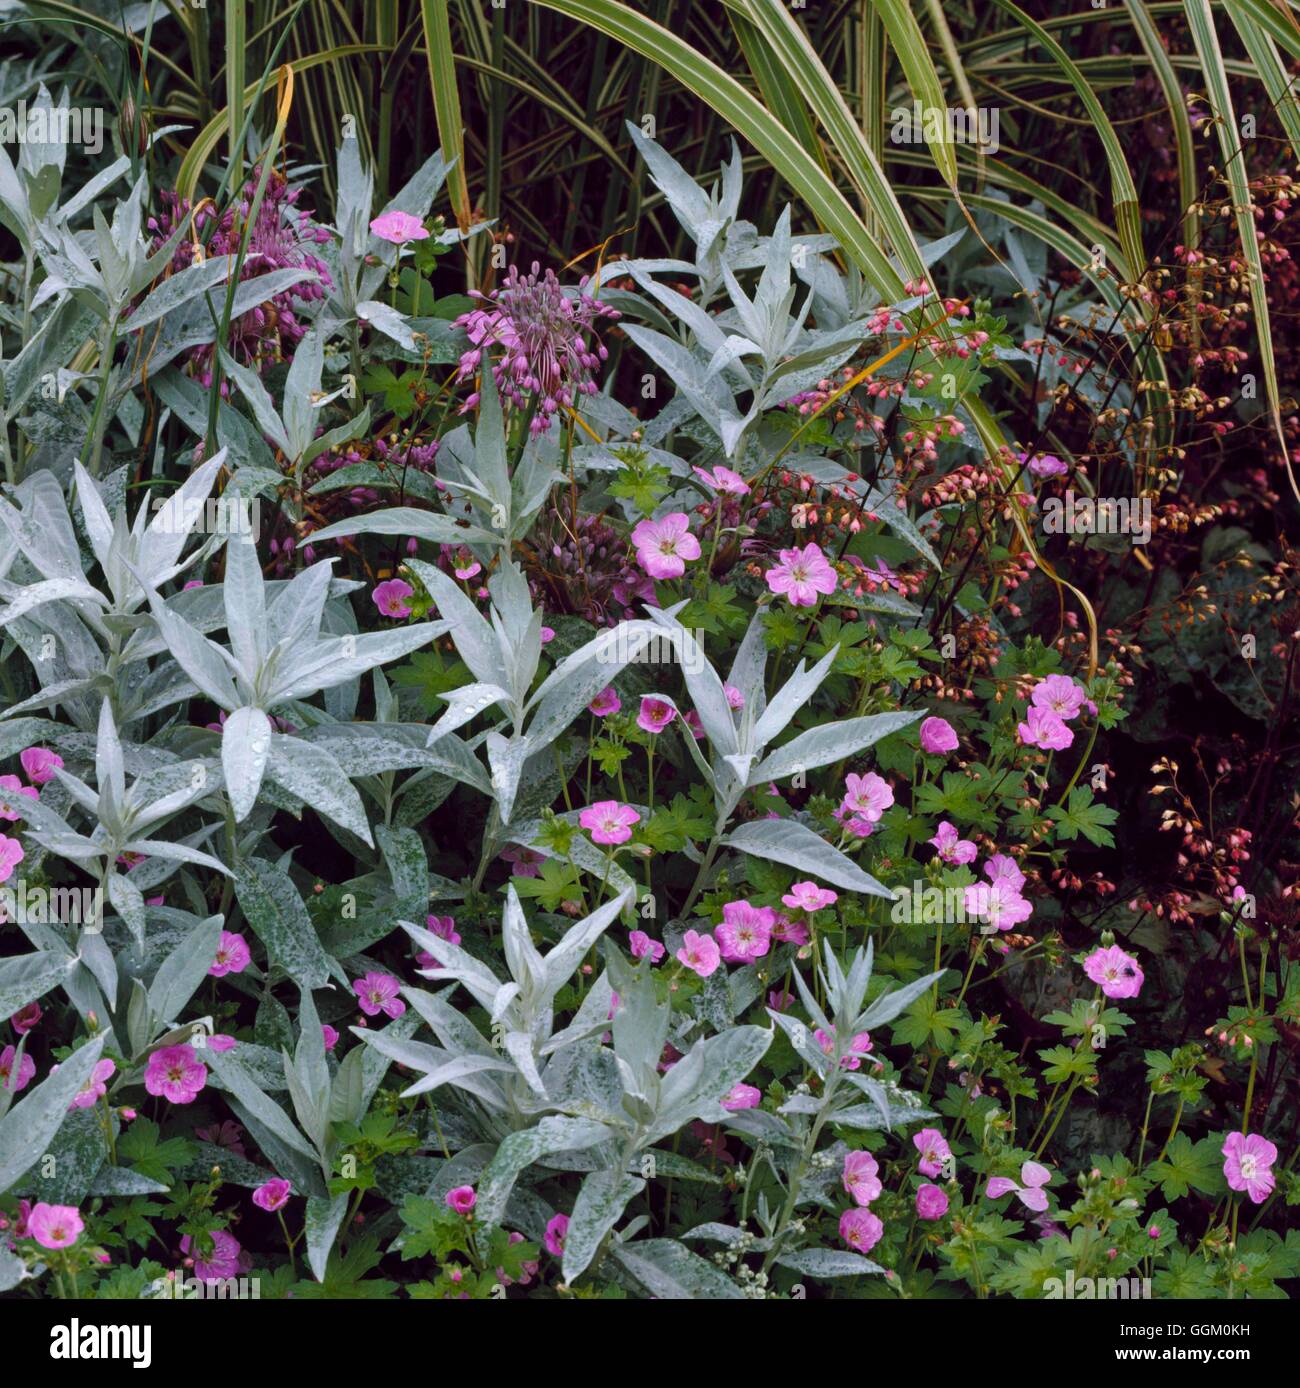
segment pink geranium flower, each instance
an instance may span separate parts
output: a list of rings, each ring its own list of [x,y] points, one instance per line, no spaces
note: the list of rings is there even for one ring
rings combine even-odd
[[[218,1126],[195,1128],[195,1135],[198,1139],[229,1150],[242,1157],[248,1157],[242,1139],[245,1132],[240,1125],[232,1120],[225,1120]]]
[[[7,881],[12,875],[14,867],[25,857],[23,848],[19,840],[0,834],[0,882]]]
[[[882,1193],[883,1186],[878,1177],[878,1164],[875,1157],[868,1151],[850,1151],[844,1158],[842,1177],[843,1188],[858,1206],[867,1206]]]
[[[43,1014],[38,1002],[34,1001],[26,1005],[11,1016],[9,1020],[15,1031],[20,1036],[28,1033],[37,1026]]]
[[[1018,461],[1027,466],[1030,473],[1041,478],[1045,478],[1064,475],[1069,471],[1068,465],[1056,456],[1048,454],[1036,454],[1032,456],[1022,452],[1017,455]]]
[[[920,1186],[916,1193],[916,1211],[919,1218],[926,1220],[934,1220],[942,1218],[948,1211],[949,1201],[945,1192],[940,1187],[926,1182]]]
[[[234,1235],[225,1230],[217,1230],[210,1233],[214,1251],[204,1257],[194,1256],[193,1267],[196,1277],[203,1282],[223,1281],[238,1276],[246,1264],[239,1242]],[[189,1255],[197,1246],[191,1236],[185,1234],[180,1241],[181,1252]]]
[[[1079,714],[1086,700],[1086,693],[1078,683],[1069,677],[1060,675],[1050,675],[1039,681],[1030,692],[1030,706],[1046,709],[1064,721],[1070,721]]]
[[[20,752],[19,759],[25,773],[30,781],[37,786],[43,785],[53,779],[56,770],[64,767],[64,761],[59,754],[43,747],[33,746]]]
[[[734,711],[739,711],[743,709],[745,704],[745,697],[743,692],[735,686],[728,683],[724,685],[724,695],[730,708]]]
[[[977,848],[975,842],[961,839],[955,826],[950,821],[941,821],[934,836],[928,842],[935,847],[938,857],[943,861],[953,866],[967,864],[973,861],[977,855]]]
[[[16,775],[0,775],[0,819],[12,821],[25,817],[25,811],[22,805],[22,798],[39,799],[39,792],[35,787],[24,786]]]
[[[870,1251],[883,1235],[884,1229],[881,1220],[866,1208],[854,1208],[847,1211],[842,1215],[839,1226],[840,1237],[858,1253],[864,1254]]]
[[[412,241],[427,239],[431,233],[423,225],[419,218],[400,210],[387,210],[369,222],[372,235],[396,245]]]
[[[622,706],[620,698],[612,686],[606,686],[591,702],[588,706],[590,712],[599,717],[606,717],[619,712]]]
[[[1271,1168],[1277,1157],[1277,1148],[1273,1143],[1256,1134],[1244,1135],[1239,1132],[1233,1132],[1227,1136],[1221,1149],[1224,1156],[1224,1175],[1230,1190],[1245,1191],[1252,1203],[1261,1204],[1275,1188],[1276,1178]]]
[[[714,929],[721,957],[731,963],[751,963],[768,953],[771,941],[773,913],[770,908],[757,908],[745,901],[727,902],[723,907],[723,921]]]
[[[1113,945],[1108,948],[1097,948],[1084,961],[1085,972],[1092,981],[1100,985],[1104,996],[1115,999],[1137,997],[1144,983],[1144,975],[1136,959],[1117,946]]]
[[[1026,721],[1018,723],[1017,731],[1020,742],[1027,746],[1034,746],[1047,750],[1062,750],[1072,746],[1073,733],[1062,719],[1050,710],[1037,705],[1031,705],[1027,712]]]
[[[839,812],[841,818],[849,817],[862,819],[873,825],[880,820],[885,810],[894,804],[894,793],[888,783],[876,773],[868,772],[863,777],[850,772],[845,779],[846,790]]]
[[[70,1103],[69,1110],[93,1107],[101,1096],[106,1096],[106,1081],[115,1073],[116,1065],[110,1058],[103,1058],[96,1063],[90,1076]]]
[[[672,512],[658,520],[643,520],[632,530],[630,538],[636,550],[636,560],[650,577],[656,579],[668,579],[678,577],[684,573],[685,563],[699,558],[701,554],[700,541],[689,531],[689,519],[684,512]]]
[[[325,1049],[328,1052],[333,1050],[337,1043],[339,1038],[339,1033],[334,1027],[328,1024],[322,1024],[321,1028],[323,1041]]]
[[[802,910],[810,914],[833,904],[838,900],[838,893],[822,888],[812,881],[793,883],[790,889],[782,898],[782,903],[794,910]]]
[[[540,874],[540,864],[545,860],[544,855],[530,848],[519,845],[507,845],[499,855],[502,860],[512,864],[512,876],[522,878],[537,878]]]
[[[665,946],[661,943],[652,939],[645,932],[638,930],[632,930],[629,934],[629,942],[632,955],[635,959],[649,958],[653,965],[665,956],[666,950]]]
[[[662,732],[673,720],[676,715],[674,708],[669,704],[643,695],[636,721],[637,725],[647,732],[656,735]]]
[[[959,742],[955,731],[947,721],[938,717],[929,717],[922,722],[919,732],[920,745],[923,751],[932,755],[942,755],[957,749]]]
[[[362,978],[354,981],[352,987],[358,998],[361,1009],[367,1016],[376,1016],[383,1013],[394,1020],[406,1011],[406,1004],[397,996],[400,986],[399,981],[392,975],[371,971]]]
[[[580,826],[589,831],[593,842],[603,845],[615,845],[627,842],[632,836],[632,826],[640,821],[640,814],[630,806],[611,800],[595,803],[582,811],[579,816]]]
[[[839,1068],[843,1070],[855,1071],[861,1068],[861,1057],[868,1055],[874,1047],[868,1032],[854,1034],[850,1042],[848,1050],[840,1059]],[[829,1033],[819,1028],[814,1031],[814,1037],[824,1054],[833,1057],[836,1047],[836,1036],[833,1028]]]
[[[709,490],[724,494],[741,495],[750,493],[751,488],[737,472],[722,466],[716,466],[711,470],[706,470],[697,466],[692,469]]]
[[[287,1204],[292,1192],[291,1182],[277,1177],[269,1180],[254,1190],[251,1199],[256,1206],[269,1212],[275,1212]]]
[[[989,857],[984,866],[983,871],[993,885],[1006,884],[1018,893],[1022,890],[1026,880],[1024,874],[1012,856],[1004,854],[997,854]]]
[[[39,1202],[31,1207],[26,1222],[26,1235],[36,1241],[41,1247],[51,1250],[63,1249],[74,1245],[83,1231],[84,1224],[77,1208],[72,1206],[51,1205],[44,1202]]]
[[[742,1083],[736,1083],[720,1101],[721,1106],[728,1111],[738,1111],[758,1107],[762,1099],[761,1091],[754,1086]]]
[[[207,1038],[207,1048],[218,1053],[224,1053],[234,1050],[238,1044],[237,1038],[228,1034],[214,1033]]]
[[[29,1055],[24,1053],[15,1070],[16,1047],[9,1045],[0,1052],[0,1089],[11,1094],[21,1092],[35,1076],[36,1066],[34,1059]]]
[[[1008,880],[1003,879],[987,885],[981,883],[964,888],[964,906],[966,914],[973,919],[985,919],[998,931],[1009,931],[1032,915],[1033,907]]]
[[[372,598],[381,614],[394,619],[403,619],[409,617],[413,611],[410,600],[414,593],[414,589],[402,579],[394,578],[378,584],[373,591]]]
[[[464,1185],[452,1189],[445,1195],[445,1202],[451,1209],[464,1216],[469,1216],[476,1204],[477,1196],[472,1186]]]
[[[988,1198],[997,1199],[1013,1191],[1026,1207],[1038,1213],[1044,1212],[1048,1207],[1048,1195],[1042,1188],[1051,1180],[1051,1173],[1048,1168],[1037,1162],[1030,1160],[1023,1163],[1019,1183],[1007,1177],[992,1177],[988,1183],[985,1191]]]
[[[708,977],[718,968],[721,958],[719,947],[710,935],[687,930],[683,938],[683,945],[674,955],[684,966],[702,977]]]
[[[810,935],[807,923],[802,920],[792,920],[782,913],[774,912],[773,939],[780,943],[786,943],[801,947],[809,943]]]
[[[811,543],[805,547],[780,550],[780,564],[767,571],[765,580],[773,593],[786,596],[793,606],[815,606],[819,594],[828,594],[836,591],[837,575],[817,544]]]
[[[546,1225],[543,1242],[547,1251],[557,1258],[563,1256],[565,1239],[570,1221],[569,1216],[560,1213],[553,1216]]]
[[[937,1129],[925,1128],[915,1133],[912,1140],[920,1155],[919,1169],[925,1176],[936,1177],[943,1173],[945,1163],[951,1155],[951,1149],[943,1136]]]
[[[207,1083],[207,1068],[196,1056],[192,1046],[181,1044],[162,1048],[152,1053],[147,1064],[144,1081],[147,1092],[177,1104],[190,1104]]]
[[[214,961],[208,970],[209,975],[221,977],[231,973],[242,973],[251,961],[251,954],[245,937],[241,933],[222,931],[218,948]]]

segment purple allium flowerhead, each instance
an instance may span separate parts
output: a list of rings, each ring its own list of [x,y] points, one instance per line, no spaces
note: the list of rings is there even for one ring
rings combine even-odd
[[[151,1054],[145,1072],[144,1081],[147,1092],[177,1104],[191,1104],[206,1084],[207,1069],[194,1053],[194,1048],[185,1043],[161,1048]]]
[[[1097,948],[1084,961],[1085,974],[1094,982],[1100,985],[1105,997],[1116,999],[1137,997],[1143,985],[1144,975],[1136,959],[1116,945],[1106,948]]]
[[[546,432],[560,407],[573,408],[579,395],[597,393],[593,374],[609,356],[606,349],[594,339],[594,327],[600,317],[615,321],[622,315],[585,292],[586,276],[575,293],[567,295],[551,269],[542,274],[536,261],[525,276],[513,264],[494,296],[472,293],[484,304],[457,319],[455,324],[465,329],[472,345],[460,360],[457,379],[463,381],[477,375],[487,354],[499,394],[521,410],[531,396],[537,407],[529,429],[536,434]],[[468,398],[462,412],[472,409],[479,399],[477,391]]]
[[[1256,1134],[1246,1135],[1234,1131],[1225,1139],[1222,1149],[1224,1160],[1224,1175],[1230,1190],[1245,1191],[1253,1204],[1263,1203],[1274,1189],[1276,1178],[1271,1168],[1277,1157],[1277,1148],[1273,1143]]]
[[[278,170],[270,172],[258,214],[252,226],[240,279],[245,281],[282,269],[307,269],[315,274],[242,314],[231,323],[229,351],[242,364],[260,371],[268,363],[290,359],[309,326],[294,312],[300,304],[323,299],[334,286],[326,263],[309,248],[329,243],[330,233],[323,227],[313,225],[309,213],[296,206],[304,189],[290,186]],[[203,250],[194,239],[184,238],[173,253],[172,266],[175,271],[188,269],[201,253],[209,258],[237,253],[262,172],[254,167],[236,202],[218,216],[214,211],[202,207],[194,218],[195,235],[200,237],[214,219],[217,223]],[[147,222],[156,249],[166,241],[176,227],[189,221],[190,203],[172,191],[162,194],[168,210]],[[194,348],[188,357],[203,387],[212,386],[212,344]]]
[[[819,594],[834,593],[838,580],[835,571],[825,558],[818,544],[811,543],[803,548],[796,547],[780,551],[780,563],[766,572],[766,582],[773,593],[786,596],[793,606],[815,606]]]

